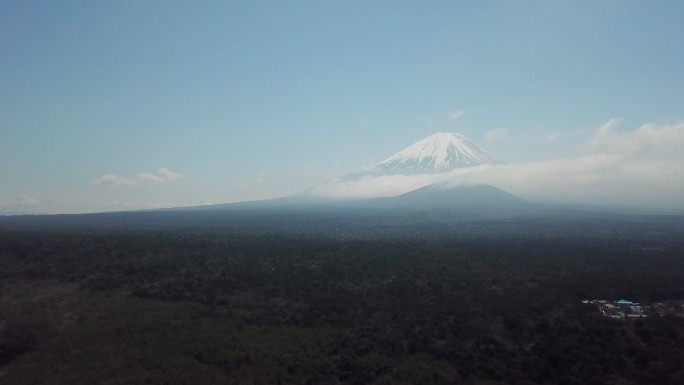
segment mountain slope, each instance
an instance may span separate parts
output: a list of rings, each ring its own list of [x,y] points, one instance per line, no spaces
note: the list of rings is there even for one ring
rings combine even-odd
[[[501,163],[496,157],[458,133],[435,133],[409,146],[392,156],[377,164],[374,168],[375,172],[383,174],[406,174],[429,173],[448,171],[457,168],[474,166],[484,164],[497,164]]]
[[[403,207],[438,208],[448,209],[453,208],[508,207],[521,207],[527,204],[524,200],[510,193],[503,190],[487,184],[447,186],[442,184],[432,184],[395,197],[382,199],[387,203]]]

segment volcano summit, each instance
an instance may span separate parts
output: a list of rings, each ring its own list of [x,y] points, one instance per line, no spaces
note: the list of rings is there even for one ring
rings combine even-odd
[[[498,164],[502,163],[493,155],[458,133],[435,133],[405,148],[394,155],[375,165],[373,171],[380,174],[417,174],[443,172],[459,168],[488,164]]]

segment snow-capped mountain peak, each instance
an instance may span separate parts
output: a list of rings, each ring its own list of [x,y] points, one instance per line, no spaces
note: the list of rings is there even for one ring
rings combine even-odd
[[[448,171],[457,168],[473,166],[484,164],[496,164],[501,163],[496,157],[458,133],[446,133],[440,132],[429,136],[409,146],[392,156],[377,164],[374,168],[380,173],[395,173],[406,174]]]

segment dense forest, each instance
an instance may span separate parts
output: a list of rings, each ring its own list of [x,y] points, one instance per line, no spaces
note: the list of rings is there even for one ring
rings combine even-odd
[[[585,299],[628,299],[644,303],[667,300],[684,300],[684,221],[683,217],[592,214],[541,215],[516,218],[474,218],[435,212],[375,215],[358,213],[346,215],[277,213],[177,215],[148,213],[140,216],[0,217],[0,384],[626,384],[684,384],[684,320],[671,315],[619,321],[602,316],[595,307],[581,303]]]

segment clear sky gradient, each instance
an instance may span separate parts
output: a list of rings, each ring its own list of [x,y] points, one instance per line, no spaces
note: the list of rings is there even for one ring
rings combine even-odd
[[[298,192],[335,177],[360,170],[437,131],[460,132],[510,164],[519,165],[577,159],[590,155],[610,127],[613,143],[601,142],[609,149],[648,123],[669,144],[668,167],[679,167],[676,146],[684,141],[684,3],[679,1],[648,2],[644,1],[272,1],[187,2],[159,1],[0,1],[0,212],[83,212],[227,202],[269,198]],[[675,197],[680,185],[667,186]]]

